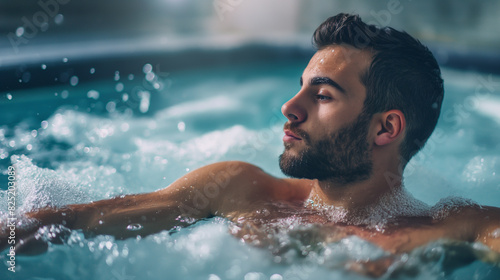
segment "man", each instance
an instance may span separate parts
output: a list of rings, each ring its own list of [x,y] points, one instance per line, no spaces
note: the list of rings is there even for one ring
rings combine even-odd
[[[323,22],[314,33],[313,40],[317,50],[302,74],[300,91],[282,107],[282,112],[288,119],[284,127],[284,152],[280,157],[280,166],[283,172],[296,179],[283,179],[272,177],[257,167],[244,162],[222,162],[209,165],[189,173],[165,188],[152,193],[129,195],[85,204],[71,205],[60,209],[46,208],[26,215],[37,220],[36,226],[22,228],[18,236],[29,241],[29,236],[43,225],[62,224],[69,228],[95,234],[109,234],[119,238],[147,235],[178,226],[185,226],[196,220],[218,215],[240,224],[249,223],[258,230],[244,238],[266,243],[259,236],[259,228],[278,220],[292,217],[304,224],[316,224],[322,226],[322,238],[328,242],[350,235],[356,235],[371,242],[392,253],[406,252],[437,239],[480,242],[500,253],[500,209],[492,207],[481,207],[471,204],[458,206],[448,211],[436,208],[429,208],[406,193],[403,188],[401,175],[407,162],[420,149],[431,134],[437,122],[443,97],[443,87],[438,64],[428,49],[407,34],[390,28],[380,28],[363,23],[358,16],[339,14]],[[1,244],[5,246],[5,237]]]

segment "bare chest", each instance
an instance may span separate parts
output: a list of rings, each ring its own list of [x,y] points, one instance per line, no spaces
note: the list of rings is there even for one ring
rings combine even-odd
[[[269,237],[278,232],[287,234],[303,236],[310,239],[304,242],[322,242],[326,243],[337,242],[349,236],[357,236],[376,245],[386,251],[393,253],[408,252],[416,248],[440,239],[467,241],[471,239],[470,232],[466,226],[461,227],[444,222],[437,222],[428,217],[412,217],[395,219],[383,225],[371,225],[350,223],[346,214],[341,211],[327,214],[305,208],[299,205],[263,205],[248,211],[240,211],[227,217],[236,224],[237,230],[232,231],[234,235],[254,244],[263,245],[269,244]]]

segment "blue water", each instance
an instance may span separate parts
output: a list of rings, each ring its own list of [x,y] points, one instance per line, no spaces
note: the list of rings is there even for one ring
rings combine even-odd
[[[210,163],[226,160],[243,160],[261,167],[271,174],[282,177],[277,160],[282,151],[282,127],[285,119],[280,112],[281,105],[299,90],[299,77],[306,64],[302,59],[277,63],[256,62],[249,64],[179,71],[163,72],[151,61],[145,61],[142,68],[127,72],[118,70],[112,78],[80,83],[76,76],[69,85],[6,92],[1,94],[0,165],[2,172],[12,165],[16,168],[18,213],[47,205],[62,205],[109,198],[117,195],[152,191],[162,188],[189,171]],[[297,245],[297,249],[278,255],[241,242],[230,234],[231,223],[223,219],[213,218],[170,233],[166,231],[140,239],[115,240],[109,236],[86,238],[75,230],[63,245],[51,244],[47,253],[37,256],[19,256],[16,260],[16,274],[7,271],[6,254],[0,255],[0,278],[26,279],[224,279],[367,279],[345,269],[344,262],[351,260],[373,260],[387,254],[372,244],[355,237],[313,248],[285,233],[283,240]],[[448,196],[463,196],[479,203],[500,207],[500,77],[486,74],[458,72],[444,68],[446,90],[442,113],[437,130],[421,153],[407,166],[405,184],[414,196],[431,205]],[[443,243],[435,242],[408,254],[394,266],[409,270],[417,268],[416,279],[442,279],[444,274],[442,253]],[[497,279],[500,271],[493,265],[477,261],[446,276],[451,279]],[[1,177],[0,214],[5,219],[7,205],[6,201],[7,175]],[[291,231],[310,229],[297,226]],[[305,249],[307,256],[300,256]]]

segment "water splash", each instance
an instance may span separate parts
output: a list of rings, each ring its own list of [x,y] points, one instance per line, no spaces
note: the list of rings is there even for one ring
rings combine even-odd
[[[131,224],[127,225],[126,229],[130,231],[138,231],[144,228],[143,227],[141,224],[135,223],[136,224]]]

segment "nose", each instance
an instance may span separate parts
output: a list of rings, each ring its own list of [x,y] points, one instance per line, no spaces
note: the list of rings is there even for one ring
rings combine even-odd
[[[307,116],[306,110],[305,109],[299,101],[299,94],[298,94],[284,104],[282,106],[281,111],[284,116],[291,122],[295,123],[299,123],[305,121]]]

